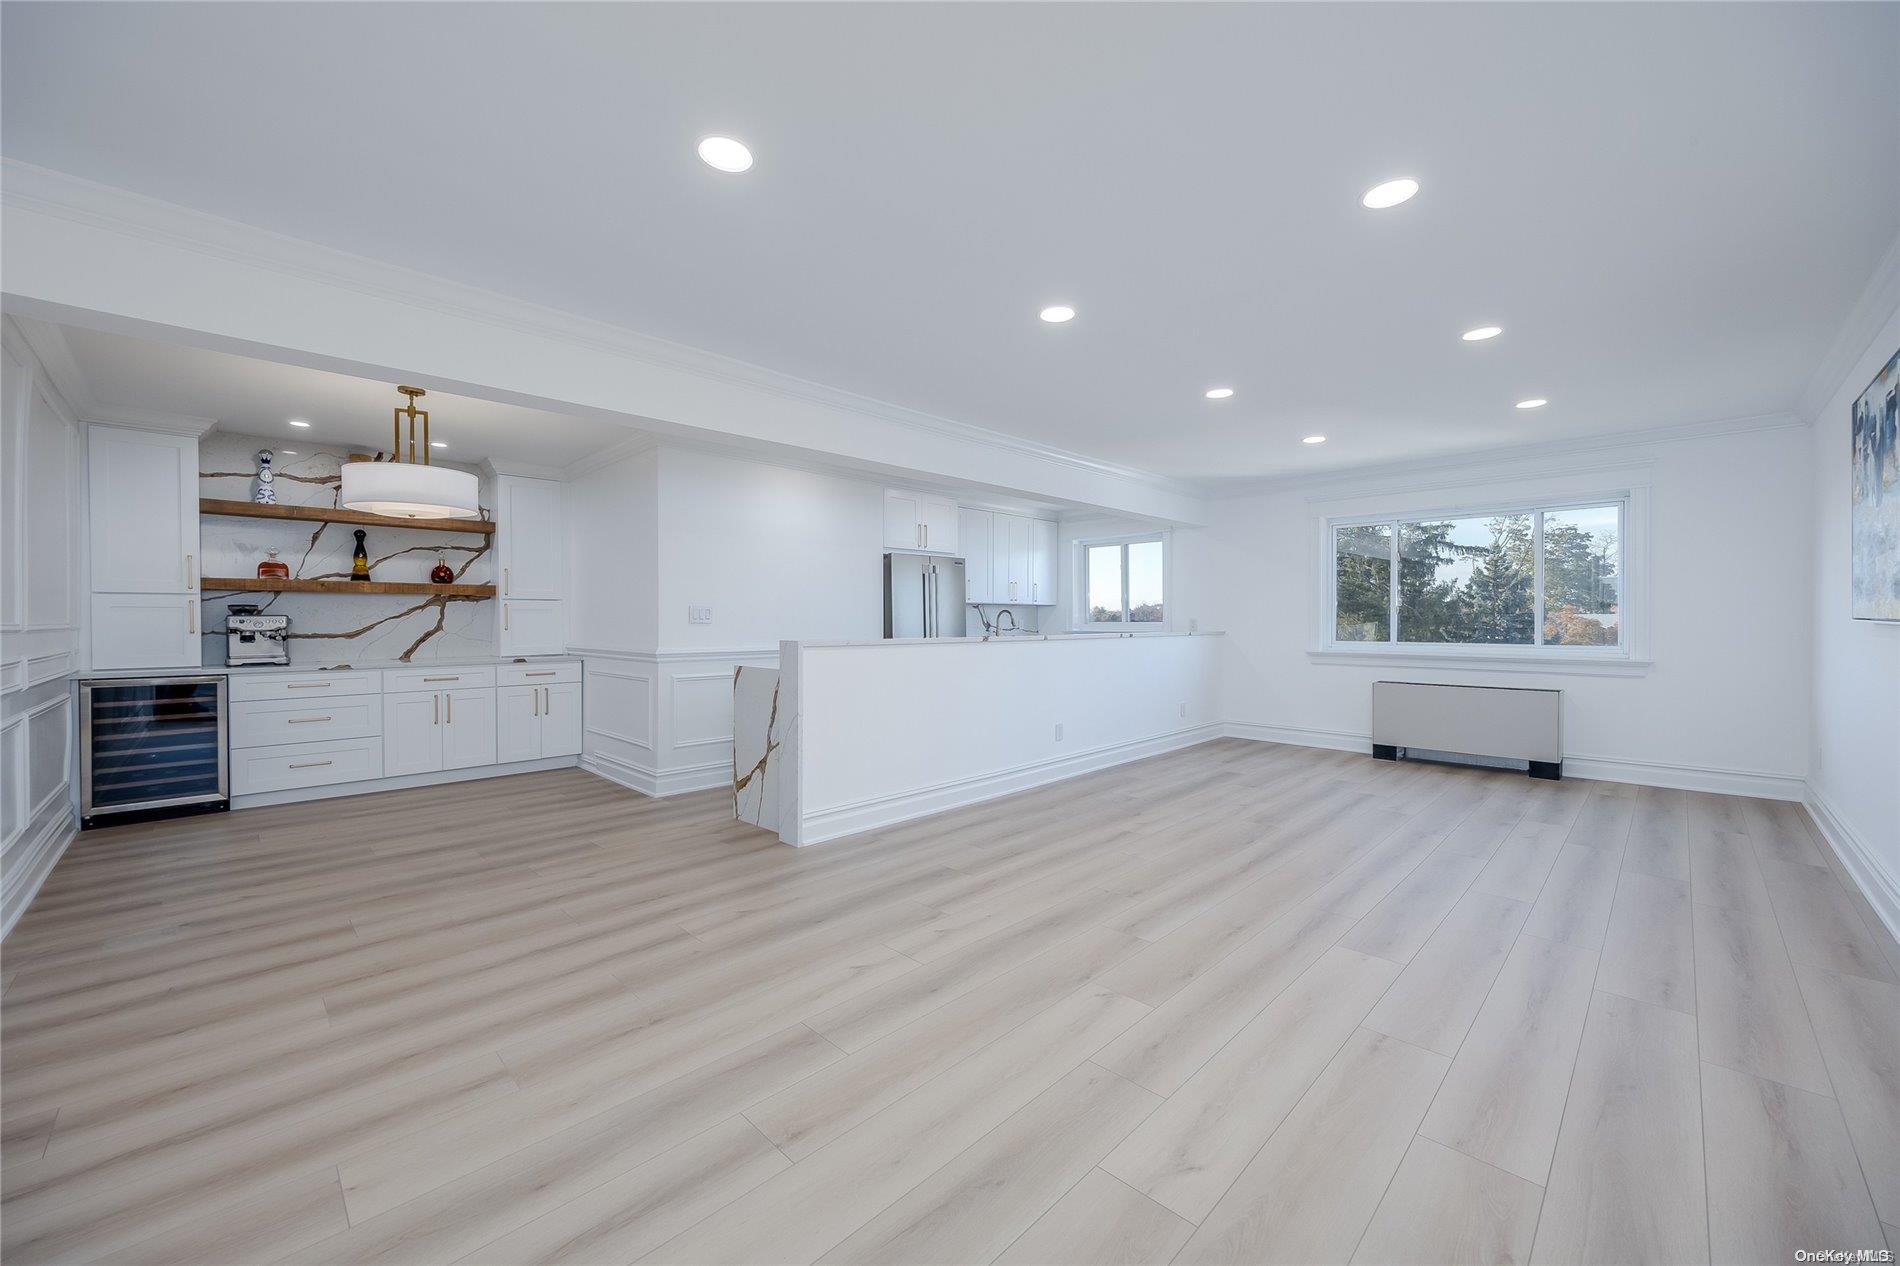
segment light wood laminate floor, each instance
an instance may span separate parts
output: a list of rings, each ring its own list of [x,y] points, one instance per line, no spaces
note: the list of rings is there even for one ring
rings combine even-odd
[[[75,843],[4,948],[4,1249],[7,1262],[1245,1262],[1790,1262],[1796,1249],[1900,1246],[1900,953],[1797,806],[1222,741],[848,840],[796,851],[733,821],[723,793],[653,801],[573,770],[90,832]]]

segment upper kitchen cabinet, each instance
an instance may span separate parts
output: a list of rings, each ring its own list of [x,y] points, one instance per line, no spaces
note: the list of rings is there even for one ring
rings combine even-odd
[[[525,600],[564,598],[565,584],[565,534],[561,482],[545,479],[500,474],[497,478],[497,560],[503,597]]]
[[[970,603],[991,604],[993,515],[988,511],[959,506],[959,541],[965,561],[966,601]]]
[[[987,597],[970,600],[998,604],[1054,605],[1057,526],[1054,522],[1003,512],[984,515],[991,521]]]
[[[889,549],[949,554],[957,554],[959,546],[959,511],[955,503],[949,499],[916,493],[886,490],[884,505],[884,546]]]
[[[89,428],[88,447],[91,569],[91,589],[96,593],[195,593],[199,544],[197,440],[188,436],[97,425]]]
[[[1058,525],[1051,520],[1036,519],[1031,521],[1030,558],[1030,602],[1036,605],[1056,605],[1056,568],[1058,541]]]
[[[565,593],[566,585],[564,487],[556,480],[499,473],[496,477],[497,527],[495,536],[500,600],[498,650],[504,656],[560,654],[566,650]]]
[[[201,662],[198,584],[199,577],[198,444],[194,436],[95,424],[88,429],[88,513],[89,517],[92,667],[102,669],[197,667]]]

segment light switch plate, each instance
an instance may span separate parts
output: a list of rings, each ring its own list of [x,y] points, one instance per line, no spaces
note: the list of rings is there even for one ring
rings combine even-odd
[[[694,625],[708,625],[712,623],[712,608],[708,606],[688,606],[688,623]]]

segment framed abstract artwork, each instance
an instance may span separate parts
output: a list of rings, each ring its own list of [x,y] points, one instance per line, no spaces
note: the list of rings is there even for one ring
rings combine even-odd
[[[1852,406],[1851,491],[1851,574],[1852,616],[1857,619],[1900,621],[1900,436],[1900,351],[1896,351]]]

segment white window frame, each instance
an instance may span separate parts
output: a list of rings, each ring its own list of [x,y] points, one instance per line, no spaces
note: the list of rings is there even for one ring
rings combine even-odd
[[[1114,630],[1140,632],[1170,631],[1173,618],[1171,533],[1160,531],[1077,539],[1075,543],[1074,564],[1076,578],[1072,627],[1081,630]],[[1128,574],[1127,546],[1146,543],[1159,543],[1162,548],[1163,585],[1163,620],[1157,623],[1128,621],[1126,617],[1128,610]],[[1090,548],[1119,545],[1122,549],[1122,619],[1114,621],[1096,621],[1090,618],[1088,562]]]
[[[1434,664],[1537,672],[1560,671],[1639,675],[1648,670],[1647,487],[1635,487],[1592,493],[1517,499],[1489,499],[1450,506],[1410,507],[1383,512],[1333,515],[1317,520],[1318,559],[1314,630],[1308,654],[1314,661],[1336,663]],[[1534,586],[1534,643],[1525,645],[1400,642],[1397,637],[1399,524],[1491,517],[1524,513],[1533,516]],[[1611,506],[1619,509],[1619,645],[1611,647],[1549,645],[1542,642],[1544,610],[1542,513]],[[1387,642],[1351,642],[1337,640],[1335,533],[1338,528],[1381,524],[1391,528],[1393,561]]]

